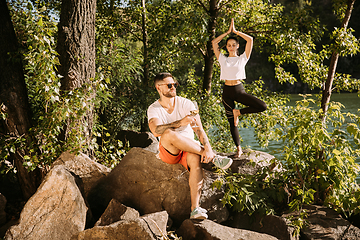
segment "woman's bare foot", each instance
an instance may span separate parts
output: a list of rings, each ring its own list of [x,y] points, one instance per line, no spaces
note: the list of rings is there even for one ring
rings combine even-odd
[[[234,157],[237,158],[239,158],[242,154],[243,152],[241,146],[238,146],[237,148],[237,152]]]
[[[237,126],[239,122],[239,119],[238,118],[241,114],[239,109],[233,109],[234,121],[234,125]]]

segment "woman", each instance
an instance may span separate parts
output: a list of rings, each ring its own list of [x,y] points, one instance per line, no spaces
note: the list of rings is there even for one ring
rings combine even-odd
[[[237,152],[235,157],[240,157],[242,153],[237,125],[238,125],[238,117],[243,114],[261,112],[266,110],[267,106],[263,101],[245,92],[242,82],[246,77],[245,70],[245,66],[251,54],[253,43],[253,37],[236,30],[234,24],[234,19],[232,19],[229,30],[216,38],[212,42],[215,55],[221,67],[221,72],[220,79],[225,80],[225,84],[223,89],[222,100],[230,126],[231,135],[237,148]],[[229,37],[226,41],[226,49],[228,53],[228,57],[220,52],[219,43],[225,36],[231,33],[231,32],[243,38],[246,42],[245,50],[243,54],[239,55],[238,53],[239,43],[236,37]],[[235,101],[248,107],[241,109],[235,109]]]

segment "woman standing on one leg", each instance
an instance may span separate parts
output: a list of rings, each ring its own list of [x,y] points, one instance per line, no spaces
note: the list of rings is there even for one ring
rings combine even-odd
[[[221,72],[220,79],[225,80],[225,83],[222,96],[222,100],[230,126],[231,135],[237,148],[237,153],[234,157],[239,157],[242,153],[237,125],[238,125],[238,118],[241,114],[254,113],[265,111],[267,107],[263,101],[245,92],[242,82],[246,77],[245,70],[245,66],[250,57],[253,45],[253,37],[236,30],[234,24],[234,20],[232,19],[229,30],[216,38],[212,42],[214,52],[221,66]],[[225,36],[231,33],[231,32],[243,38],[246,42],[245,50],[243,54],[239,55],[238,53],[239,43],[236,37],[229,37],[226,41],[226,48],[229,55],[227,57],[221,53],[218,44]],[[235,101],[248,107],[241,109],[235,109]]]

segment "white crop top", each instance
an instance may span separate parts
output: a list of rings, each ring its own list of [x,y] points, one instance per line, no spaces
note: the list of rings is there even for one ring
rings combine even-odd
[[[235,57],[226,57],[224,54],[220,53],[218,61],[220,63],[221,69],[220,79],[225,80],[236,80],[240,79],[244,80],[246,77],[245,70],[245,66],[248,60],[246,56],[245,52],[239,56]]]

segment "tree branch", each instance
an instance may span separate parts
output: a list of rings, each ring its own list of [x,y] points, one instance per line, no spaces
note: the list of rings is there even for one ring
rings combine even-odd
[[[133,35],[135,36],[135,37],[138,41],[142,41],[143,40],[142,36],[139,35],[139,36],[133,31],[129,29],[125,23],[126,22],[121,22],[123,21],[120,22],[125,29]]]
[[[220,10],[225,6],[231,2],[233,0],[229,0],[225,1],[222,5],[221,2],[221,0],[220,0],[218,4],[219,5],[218,10]]]
[[[202,55],[204,58],[206,54],[206,53],[200,46],[200,44],[196,44],[194,47],[198,49]]]
[[[198,5],[204,9],[204,11],[208,13],[209,11],[206,7],[201,0],[197,0]]]

